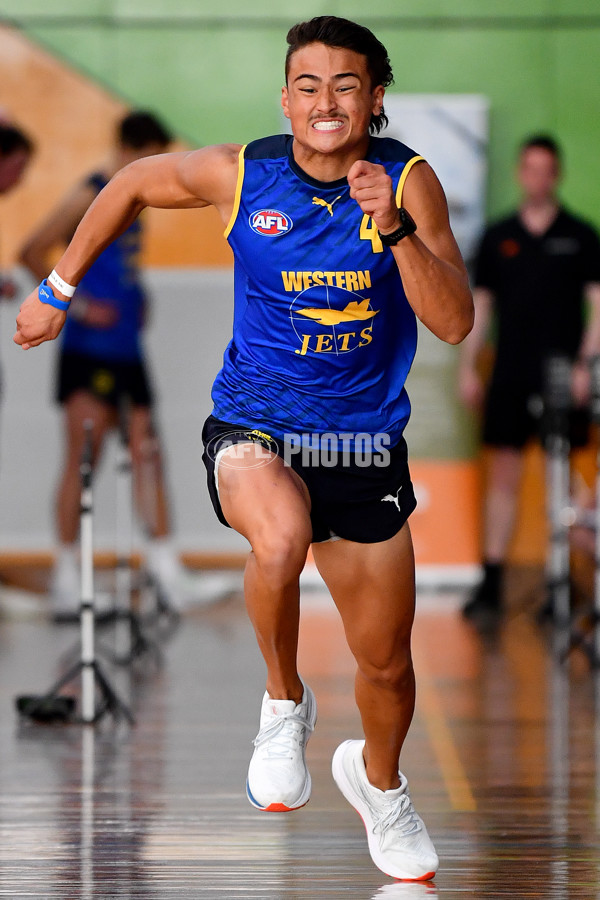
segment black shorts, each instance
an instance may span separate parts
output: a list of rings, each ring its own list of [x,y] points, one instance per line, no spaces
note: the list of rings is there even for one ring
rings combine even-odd
[[[485,445],[522,449],[531,438],[537,438],[543,443],[545,438],[546,424],[542,411],[542,401],[540,395],[526,390],[517,385],[507,385],[491,383],[485,405],[482,440]],[[576,448],[585,446],[588,442],[590,419],[588,410],[583,408],[571,409],[568,421],[570,445]]]
[[[390,539],[401,529],[417,505],[409,472],[407,444],[403,438],[393,447],[371,457],[343,454],[331,465],[331,455],[307,452],[303,453],[289,443],[264,432],[225,422],[209,416],[204,425],[202,437],[204,445],[203,461],[207,469],[209,494],[218,518],[225,525],[230,526],[223,515],[215,479],[215,461],[220,451],[235,444],[252,442],[281,457],[305,482],[311,501],[311,518],[314,543],[337,537],[361,543],[376,543]],[[271,455],[265,453],[262,462],[267,465]]]
[[[64,404],[72,394],[79,390],[85,390],[99,400],[117,408],[120,397],[127,396],[133,405],[149,407],[153,402],[153,396],[147,371],[143,361],[132,362],[134,363],[109,361],[71,352],[63,352],[59,356],[56,398],[60,404]]]

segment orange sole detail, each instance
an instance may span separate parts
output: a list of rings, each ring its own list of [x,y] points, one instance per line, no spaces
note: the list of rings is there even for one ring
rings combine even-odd
[[[416,882],[420,883],[425,882],[431,882],[432,884],[436,873],[432,871],[418,878],[404,879],[400,879],[395,876],[391,876],[397,881],[403,883],[412,883]]]
[[[280,813],[285,812],[292,812],[298,809],[307,804],[303,804],[302,806],[294,807],[288,807],[283,804],[278,803],[274,803],[263,809],[263,811]]]

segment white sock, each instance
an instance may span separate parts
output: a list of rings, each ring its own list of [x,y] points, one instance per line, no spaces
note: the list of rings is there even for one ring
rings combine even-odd
[[[54,555],[54,566],[55,568],[78,565],[79,561],[79,546],[75,543],[60,543],[57,548]]]

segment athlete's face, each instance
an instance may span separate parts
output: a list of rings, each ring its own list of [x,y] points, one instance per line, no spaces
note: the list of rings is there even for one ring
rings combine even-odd
[[[22,177],[30,157],[29,151],[23,149],[19,149],[10,154],[5,157],[0,157],[0,194],[8,191],[12,188],[16,186]]]
[[[330,47],[320,43],[314,43],[301,48],[291,56],[287,84],[282,90],[282,106],[285,114],[290,120],[295,140],[307,154],[322,154],[345,153],[366,144],[371,114],[377,114],[381,111],[384,89],[381,85],[372,88],[365,55],[346,49]]]
[[[546,200],[553,199],[560,176],[560,168],[558,160],[553,153],[542,147],[530,147],[521,152],[517,170],[517,179],[525,199],[536,202],[542,202]]]

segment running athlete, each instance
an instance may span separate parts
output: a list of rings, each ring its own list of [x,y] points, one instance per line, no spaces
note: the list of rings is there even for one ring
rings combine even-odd
[[[404,384],[416,347],[415,315],[441,339],[458,344],[472,326],[473,309],[466,272],[450,229],[443,192],[430,166],[402,143],[370,136],[386,124],[382,98],[393,77],[385,48],[368,29],[338,17],[322,16],[294,26],[289,32],[282,105],[294,134],[141,161],[120,172],[99,196],[58,265],[51,301],[65,302],[70,285],[78,283],[98,250],[128,226],[145,206],[202,207],[212,203],[221,214],[236,261],[234,333],[213,389],[214,411],[204,428],[211,495],[220,519],[244,535],[252,545],[244,578],[247,606],[267,668],[266,688],[246,786],[250,803],[265,811],[290,811],[306,804],[312,789],[304,749],[316,722],[316,698],[298,673],[299,578],[309,546],[342,617],[348,641],[357,662],[356,696],[366,739],[345,741],[334,754],[333,772],[340,789],[364,820],[373,861],[385,872],[401,880],[432,879],[439,863],[435,849],[410,799],[406,778],[399,771],[399,755],[413,715],[415,688],[409,641],[414,613],[414,560],[407,518],[415,505],[402,433],[410,412]],[[23,303],[14,340],[26,349],[58,335],[67,313],[41,302],[36,291]]]
[[[502,588],[505,560],[514,529],[525,444],[539,432],[539,420],[533,412],[535,400],[543,393],[543,363],[551,354],[565,354],[574,362],[573,395],[576,408],[571,418],[571,445],[580,447],[587,442],[587,404],[589,400],[589,360],[600,351],[600,242],[594,229],[562,206],[556,196],[561,174],[561,152],[555,141],[547,135],[529,137],[520,148],[516,176],[523,196],[518,211],[488,227],[482,239],[475,270],[476,324],[462,348],[459,381],[461,398],[470,409],[483,409],[483,442],[492,450],[484,503],[483,579],[462,612],[481,626],[494,625],[502,613]],[[495,359],[489,385],[485,386],[478,368],[478,357],[488,338],[492,316],[496,321]]]
[[[149,538],[146,548],[147,567],[173,605],[180,608],[201,594],[200,585],[182,568],[170,540],[169,516],[159,442],[153,428],[152,415],[153,398],[142,342],[146,300],[138,261],[142,240],[142,221],[136,220],[100,254],[78,285],[64,332],[58,361],[57,400],[64,410],[65,454],[57,493],[56,518],[59,546],[49,589],[54,621],[66,623],[78,618],[80,589],[77,550],[80,492],[79,464],[85,435],[84,422],[93,421],[94,458],[98,459],[106,434],[116,426],[120,414],[126,414],[139,512]],[[39,279],[47,273],[47,257],[56,245],[66,246],[88,208],[117,170],[136,160],[164,152],[171,139],[163,124],[151,113],[133,110],[118,123],[116,146],[106,164],[80,182],[28,239],[21,252],[21,261]],[[152,482],[152,502],[148,502],[147,482]]]

